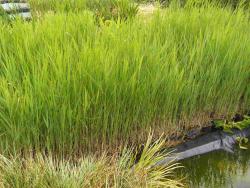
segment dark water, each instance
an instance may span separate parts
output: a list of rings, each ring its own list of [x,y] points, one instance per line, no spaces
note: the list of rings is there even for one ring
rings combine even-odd
[[[234,154],[227,153],[223,151],[218,151],[207,154],[182,161],[182,163],[185,167],[181,172],[186,175],[186,181],[187,185],[191,188],[250,188],[250,144],[248,144],[248,150],[241,150],[237,145]]]

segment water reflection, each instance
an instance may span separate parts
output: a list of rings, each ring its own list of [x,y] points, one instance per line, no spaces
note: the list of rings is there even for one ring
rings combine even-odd
[[[183,161],[183,165],[185,166],[181,173],[187,174],[186,180],[188,185],[192,188],[250,188],[250,143],[248,146],[248,150],[235,149],[235,154],[230,154],[223,151],[219,151],[196,157]]]

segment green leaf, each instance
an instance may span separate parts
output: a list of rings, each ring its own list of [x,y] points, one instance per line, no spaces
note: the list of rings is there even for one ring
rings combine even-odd
[[[243,137],[245,138],[242,139],[242,143],[246,143],[244,144],[248,143],[248,138]]]
[[[239,145],[240,149],[247,150],[248,148],[241,145]]]
[[[241,141],[241,137],[236,137],[236,140],[239,144]]]

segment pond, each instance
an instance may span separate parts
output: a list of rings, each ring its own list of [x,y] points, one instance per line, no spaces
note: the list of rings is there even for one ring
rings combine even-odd
[[[187,185],[191,188],[250,188],[250,144],[248,144],[248,150],[243,150],[236,146],[235,149],[235,153],[228,153],[224,151],[218,151],[195,157],[184,160],[181,163],[186,167],[180,171],[187,176],[186,181]]]

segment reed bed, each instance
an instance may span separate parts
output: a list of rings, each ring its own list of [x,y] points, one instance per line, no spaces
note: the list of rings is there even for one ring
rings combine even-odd
[[[243,112],[249,109],[250,101],[250,25],[248,12],[240,8],[233,11],[229,8],[218,8],[214,6],[188,7],[182,8],[172,7],[157,13],[148,21],[137,18],[130,18],[125,21],[119,20],[100,21],[97,25],[93,11],[45,13],[42,18],[27,22],[17,20],[10,23],[0,20],[0,131],[1,138],[0,147],[1,153],[14,153],[34,151],[48,151],[62,155],[78,155],[110,146],[118,146],[126,142],[135,143],[143,140],[150,130],[160,129],[166,131],[172,129],[178,132],[183,128],[176,125],[186,119],[190,119],[200,114],[221,114],[229,116],[236,112]]]
[[[76,13],[81,12],[88,10],[93,12],[97,20],[101,19],[104,20],[115,19],[113,20],[121,19],[125,20],[129,18],[133,17],[137,14],[138,6],[133,0],[59,0],[61,1],[55,0],[29,0],[29,4],[30,2],[32,9],[34,19],[35,18],[43,16],[43,14],[49,11],[53,13],[57,13],[59,12],[63,13],[72,12]]]

